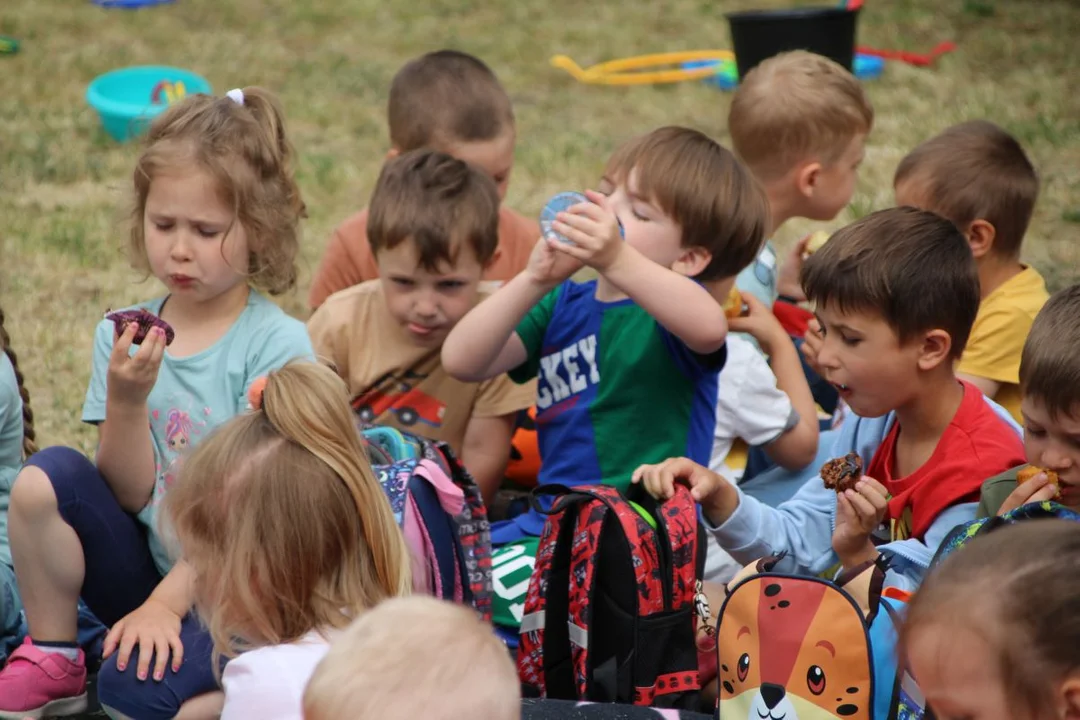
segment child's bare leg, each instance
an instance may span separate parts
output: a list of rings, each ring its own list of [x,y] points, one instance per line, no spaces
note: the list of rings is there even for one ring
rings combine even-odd
[[[27,466],[19,473],[13,486],[9,511],[9,538],[18,584],[32,638],[55,642],[75,642],[77,635],[77,603],[85,572],[85,566],[81,543],[75,532],[62,518],[59,512],[56,495],[49,477],[39,467]]]
[[[224,704],[224,692],[218,691],[203,694],[192,698],[184,702],[174,720],[215,720],[220,717]]]

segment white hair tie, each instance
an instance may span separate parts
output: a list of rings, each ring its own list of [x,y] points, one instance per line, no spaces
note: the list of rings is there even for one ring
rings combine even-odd
[[[243,90],[239,88],[235,88],[227,92],[225,95],[239,105],[244,106],[244,95]]]

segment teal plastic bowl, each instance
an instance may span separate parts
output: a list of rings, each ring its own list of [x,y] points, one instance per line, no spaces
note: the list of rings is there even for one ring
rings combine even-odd
[[[110,71],[95,78],[88,86],[86,96],[88,102],[98,114],[107,133],[117,141],[124,142],[135,138],[145,133],[154,117],[166,110],[167,104],[153,102],[154,89],[163,81],[174,83],[182,82],[188,95],[199,93],[212,93],[209,81],[194,73],[180,68],[165,66],[135,66]]]

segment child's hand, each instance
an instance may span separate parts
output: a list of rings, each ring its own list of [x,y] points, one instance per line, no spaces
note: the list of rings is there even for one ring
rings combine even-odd
[[[782,265],[778,268],[777,285],[777,291],[779,295],[789,297],[799,302],[805,302],[806,298],[801,286],[800,277],[805,258],[806,248],[813,234],[808,234],[797,242],[791,249]]]
[[[649,494],[661,501],[669,499],[674,495],[676,482],[681,482],[689,486],[693,500],[700,504],[708,517],[716,525],[720,525],[727,521],[738,506],[738,494],[733,485],[722,476],[685,457],[669,459],[662,463],[654,465],[642,465],[634,471],[631,479],[633,484],[642,483]]]
[[[550,288],[558,285],[569,278],[583,266],[581,262],[572,257],[557,251],[556,248],[564,244],[557,240],[541,237],[533,249],[527,265],[526,271],[534,283],[543,287]]]
[[[552,228],[574,243],[555,243],[554,247],[559,251],[575,258],[602,273],[614,263],[625,247],[617,218],[609,206],[608,197],[589,189],[585,196],[592,202],[575,204],[566,212],[559,212]]]
[[[171,651],[173,672],[178,672],[182,663],[184,651],[180,636],[181,618],[164,604],[151,598],[138,608],[120,620],[111,628],[104,641],[103,654],[106,659],[118,650],[117,669],[122,672],[126,669],[132,652],[138,645],[139,655],[136,673],[139,680],[146,680],[151,658],[155,659],[153,680],[162,681]]]
[[[756,339],[766,353],[771,354],[776,342],[790,342],[790,338],[772,311],[751,293],[739,292],[748,309],[747,315],[728,319],[729,331],[747,333]]]
[[[837,508],[836,521],[832,542],[833,548],[846,569],[877,556],[877,551],[870,539],[871,533],[881,525],[887,510],[889,493],[882,484],[867,476],[863,476],[858,482],[855,487],[837,495]]]
[[[129,356],[129,351],[134,337],[138,329],[137,323],[129,323],[122,334],[116,336],[109,363],[107,377],[108,396],[111,400],[128,405],[141,405],[145,402],[156,381],[161,362],[165,351],[166,341],[164,330],[157,327],[152,328],[134,356]]]
[[[804,338],[804,342],[801,347],[800,350],[807,363],[815,372],[824,377],[824,373],[817,361],[818,356],[824,343],[824,335],[820,324],[818,320],[815,318],[810,320]]]
[[[1055,497],[1059,489],[1056,485],[1051,483],[1046,473],[1040,472],[1031,479],[1018,485],[1002,504],[998,511],[997,515],[1003,515],[1023,505],[1051,500]]]

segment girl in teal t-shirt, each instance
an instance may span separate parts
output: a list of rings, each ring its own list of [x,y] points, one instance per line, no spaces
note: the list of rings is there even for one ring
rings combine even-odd
[[[259,293],[279,294],[295,287],[298,226],[305,209],[293,176],[294,159],[278,101],[263,89],[249,88],[218,97],[194,94],[172,105],[154,121],[133,174],[134,203],[129,248],[133,267],[161,281],[166,294],[135,306],[145,323],[99,322],[93,344],[93,368],[81,418],[98,427],[99,443],[94,463],[70,448],[50,448],[31,456],[13,484],[9,516],[11,549],[30,633],[0,674],[0,715],[76,714],[86,707],[86,658],[76,644],[76,608],[79,597],[110,630],[104,642],[105,661],[97,678],[100,702],[125,716],[141,719],[217,717],[222,701],[211,660],[212,642],[193,614],[193,571],[168,552],[168,537],[155,521],[159,503],[176,479],[185,451],[222,423],[247,409],[247,387],[258,377],[313,352],[304,326]]]

